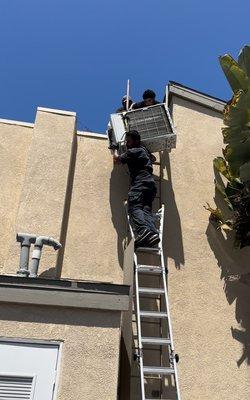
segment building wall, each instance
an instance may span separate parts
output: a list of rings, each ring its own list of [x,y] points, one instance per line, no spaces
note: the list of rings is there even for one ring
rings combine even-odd
[[[0,151],[1,155],[0,168],[2,187],[0,195],[0,209],[1,219],[0,274],[16,274],[19,264],[20,244],[16,242],[16,232],[24,232],[52,236],[63,244],[63,249],[56,253],[53,248],[45,246],[43,250],[38,275],[43,278],[67,278],[71,279],[123,283],[123,243],[126,232],[126,223],[124,205],[128,183],[128,176],[123,168],[114,168],[107,141],[95,134],[90,137],[77,135],[75,126],[76,114],[57,110],[38,109],[34,125],[15,122],[0,122]],[[0,337],[12,337],[63,341],[62,360],[58,399],[116,399],[118,382],[121,312],[113,312],[93,310],[72,310],[64,308],[22,306],[0,303]]]
[[[34,128],[0,123],[1,153],[1,176],[3,184],[1,195],[0,212],[2,216],[1,233],[4,238],[0,251],[0,267],[4,274],[15,274],[19,264],[20,244],[16,242],[16,232],[24,232],[52,236],[63,244],[63,249],[56,253],[53,248],[44,246],[38,274],[43,277],[64,277],[76,279],[86,279],[119,283],[123,281],[122,267],[123,261],[123,246],[127,230],[124,204],[128,186],[128,176],[124,167],[114,167],[107,140],[100,135],[86,136],[76,135],[75,124],[75,114],[56,110],[38,109]]]
[[[58,400],[80,400],[84,399],[93,400],[99,399],[106,400],[116,399],[117,392],[120,328],[120,312],[96,311],[57,308],[51,307],[27,306],[0,304],[0,337],[62,341],[62,356],[59,374]]]
[[[178,365],[182,400],[200,399],[205,400],[247,399],[250,395],[249,366],[250,362],[249,339],[250,330],[249,287],[242,284],[239,278],[250,271],[249,257],[250,249],[237,250],[232,248],[232,238],[227,239],[212,227],[209,221],[209,214],[203,207],[207,202],[219,204],[219,198],[215,194],[213,181],[214,177],[212,162],[214,157],[221,154],[222,142],[221,128],[222,124],[221,114],[174,96],[173,117],[178,135],[177,149],[163,157],[163,174],[162,191],[166,207],[165,246],[165,257],[169,267],[169,288],[175,347],[180,356],[180,361]]]
[[[128,176],[125,169],[119,166],[113,166],[113,160],[108,149],[108,143],[106,139],[95,137],[77,136],[77,153],[68,228],[62,276],[70,278],[115,282],[123,282],[122,268],[123,264],[123,247],[126,234],[126,223],[124,203],[127,194],[128,182]]]
[[[249,249],[233,250],[231,238],[227,240],[209,224],[209,213],[202,208],[206,201],[212,202],[214,192],[212,159],[221,152],[221,114],[185,100],[174,98],[173,116],[178,135],[177,149],[162,156],[162,177],[161,192],[166,208],[166,215],[164,252],[169,268],[169,289],[175,345],[180,356],[179,371],[182,400],[200,399],[205,400],[247,399],[250,395],[249,370],[250,359],[249,346],[250,324],[248,287],[241,283],[240,277],[249,272]],[[76,135],[74,113],[39,110],[34,127],[0,123],[1,153],[1,172],[2,184],[0,210],[2,221],[1,228],[0,265],[2,274],[16,273],[19,256],[19,245],[15,241],[16,231],[24,231],[52,236],[64,243],[64,250],[57,254],[50,248],[44,248],[39,273],[44,277],[57,277],[115,282],[120,283],[123,279],[123,243],[126,233],[126,224],[123,202],[126,197],[128,177],[123,167],[119,166],[113,168],[112,159],[107,148],[107,141],[97,136]],[[20,307],[1,304],[0,309],[0,335],[65,341],[64,347],[59,399],[88,398],[115,399],[116,392],[119,346],[119,328],[120,314],[94,311],[60,310],[37,307]],[[136,400],[139,391],[131,399]],[[215,202],[220,202],[216,195]]]
[[[15,228],[15,224],[18,212],[20,202],[20,198],[24,180],[27,161],[33,133],[33,128],[29,126],[16,125],[13,121],[8,123],[0,120],[0,169],[1,179],[0,202],[0,216],[1,220],[0,229],[1,242],[0,251],[0,274],[3,271],[8,255],[10,244],[15,238],[16,233]]]

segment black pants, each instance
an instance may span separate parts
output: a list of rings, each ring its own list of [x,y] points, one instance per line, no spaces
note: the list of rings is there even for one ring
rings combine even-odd
[[[155,218],[152,213],[152,204],[156,194],[157,190],[154,181],[150,180],[151,181],[145,181],[139,182],[132,186],[128,194],[128,210],[130,217],[132,223],[133,229],[138,236],[146,229],[154,233],[158,233],[157,229],[155,225]]]

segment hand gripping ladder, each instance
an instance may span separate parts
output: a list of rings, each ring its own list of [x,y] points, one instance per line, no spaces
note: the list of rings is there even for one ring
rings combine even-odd
[[[160,241],[157,248],[140,247],[135,250],[134,255],[135,277],[134,309],[136,317],[137,333],[137,343],[138,345],[136,355],[139,365],[141,396],[141,400],[154,400],[150,397],[167,400],[181,400],[178,379],[177,368],[178,356],[174,351],[173,339],[166,279],[166,271],[163,254],[162,245],[162,241],[164,221],[164,204],[157,214],[159,218],[159,229]],[[158,321],[157,336],[147,336],[147,322],[151,322]],[[158,351],[157,359],[160,365],[146,365],[145,354],[149,346],[150,353],[146,363],[152,364],[151,359],[155,360],[154,351]],[[151,299],[154,303],[153,310],[143,309],[142,303],[144,298]],[[151,256],[157,260],[156,265],[149,265],[141,264],[138,260],[142,257],[147,260]],[[150,387],[146,381],[153,381],[158,378],[160,390],[149,391]],[[128,216],[129,227],[132,238],[135,237]],[[157,287],[152,287],[152,282],[158,282]],[[164,378],[168,383],[164,385]],[[143,286],[140,285],[143,277]]]

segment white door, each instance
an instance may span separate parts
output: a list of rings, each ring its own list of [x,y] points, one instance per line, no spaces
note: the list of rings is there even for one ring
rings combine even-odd
[[[52,400],[53,398],[58,360],[59,345],[55,344],[48,344],[1,341],[0,339],[0,400]]]

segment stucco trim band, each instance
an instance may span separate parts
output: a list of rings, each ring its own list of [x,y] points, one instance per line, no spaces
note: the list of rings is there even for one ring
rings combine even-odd
[[[76,116],[76,112],[69,111],[63,110],[53,109],[41,107],[37,107],[37,111],[44,112],[48,112],[53,114],[57,114],[67,116],[74,116],[74,117]]]
[[[53,280],[37,278],[23,278],[21,277],[0,275],[0,302],[39,305],[80,308],[89,309],[99,309],[117,311],[126,311],[129,307],[129,286],[125,285],[109,284],[94,282],[84,282],[65,280]]]
[[[21,121],[10,120],[6,119],[0,119],[0,124],[5,124],[21,126],[32,128],[34,128],[34,123],[25,122]]]
[[[80,136],[86,137],[95,138],[101,139],[108,140],[108,138],[106,134],[104,132],[103,134],[90,132],[84,131],[77,131],[77,135]]]
[[[222,100],[213,97],[205,94],[184,86],[175,82],[170,81],[169,83],[168,92],[169,93],[168,104],[171,104],[171,100],[173,95],[175,95],[185,99],[196,103],[206,107],[222,113],[224,109],[226,103]]]

